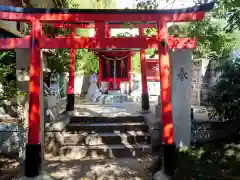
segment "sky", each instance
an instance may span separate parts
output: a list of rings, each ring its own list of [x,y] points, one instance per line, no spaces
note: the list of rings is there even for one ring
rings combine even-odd
[[[158,9],[173,9],[182,8],[191,7],[195,5],[193,1],[194,0],[169,0],[167,4],[166,1],[167,0],[160,0],[160,5]],[[116,4],[119,9],[123,9],[127,7],[131,9],[134,5],[134,2],[136,2],[136,0],[117,0],[116,3],[118,4]],[[128,32],[134,35],[138,35],[138,30],[134,28],[135,29],[112,29],[111,31],[111,35],[114,36],[115,36],[120,33],[124,33]],[[171,25],[171,22],[170,24],[167,25]]]
[[[184,8],[194,6],[194,1],[192,0],[169,0],[167,3],[166,0],[160,0],[160,1],[159,5],[160,3],[159,9],[169,9]],[[117,7],[121,9],[123,9],[127,7],[129,8],[133,8],[134,4],[135,1],[136,3],[136,0],[117,0]]]

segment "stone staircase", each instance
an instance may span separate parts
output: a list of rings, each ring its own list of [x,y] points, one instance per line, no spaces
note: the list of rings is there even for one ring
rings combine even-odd
[[[73,159],[79,159],[88,157],[93,158],[107,158],[130,157],[140,157],[146,154],[151,153],[151,147],[150,143],[151,139],[147,124],[144,121],[144,117],[140,116],[101,117],[90,117],[76,116],[71,118],[70,122],[67,126],[63,138],[63,142],[60,149],[60,155],[66,157]]]

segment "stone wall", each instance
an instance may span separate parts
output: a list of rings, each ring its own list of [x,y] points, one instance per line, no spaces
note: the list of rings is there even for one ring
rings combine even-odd
[[[200,104],[203,105],[207,105],[207,103],[208,93],[211,92],[212,88],[216,83],[219,75],[216,71],[215,68],[218,66],[217,61],[213,60],[202,60],[202,67],[201,73],[202,71],[201,77],[202,75],[201,86],[201,90],[200,94],[201,100]]]
[[[191,104],[199,106],[200,105],[207,105],[207,102],[208,94],[212,89],[212,88],[217,82],[218,78],[220,74],[216,72],[215,68],[217,67],[217,61],[213,60],[203,60],[196,64],[193,64],[192,68],[192,72],[191,97]]]
[[[198,105],[199,107],[200,103],[200,99],[201,83],[201,63],[197,63],[199,64],[192,64],[192,76],[191,93],[191,105]]]
[[[235,123],[231,121],[193,121],[192,125],[192,129],[191,140],[192,144],[199,144],[210,143],[215,141],[228,140],[232,141],[236,138],[239,139],[239,124]]]

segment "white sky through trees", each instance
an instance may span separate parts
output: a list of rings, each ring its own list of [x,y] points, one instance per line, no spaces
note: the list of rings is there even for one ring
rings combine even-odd
[[[174,9],[181,8],[190,7],[195,5],[195,1],[193,0],[168,0],[168,2],[165,0],[160,0],[159,3],[159,9]],[[116,0],[116,5],[117,5],[116,7],[120,9],[129,8],[134,8],[134,7],[137,2],[136,0]]]

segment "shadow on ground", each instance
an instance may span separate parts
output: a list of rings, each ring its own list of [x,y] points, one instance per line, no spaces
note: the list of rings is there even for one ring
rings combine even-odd
[[[150,156],[138,159],[132,158],[126,158],[106,160],[74,160],[68,159],[59,161],[59,158],[47,157],[43,169],[55,179],[74,180],[78,180],[85,177],[91,180],[113,180],[117,179],[122,180],[152,180],[153,171],[156,171],[160,166],[161,162],[155,163],[157,162]],[[240,165],[240,144],[232,143],[233,144],[225,143],[213,143],[200,147],[193,147],[190,149],[182,149],[179,153],[179,162],[176,174],[173,180],[240,180],[240,173],[239,169]],[[2,163],[1,171],[2,169],[1,179],[5,180],[17,179],[13,177],[21,173],[18,164],[14,158],[5,157],[1,156],[0,162]],[[154,170],[153,163],[156,168]],[[151,174],[149,170],[152,170]]]
[[[20,176],[22,171],[21,170],[20,165],[16,156],[11,156],[4,154],[0,154],[0,179],[3,180],[8,180],[18,177],[16,176]]]
[[[61,179],[76,180],[84,178],[91,180],[113,180],[117,179],[122,180],[152,180],[152,175],[148,170],[147,166],[152,163],[151,158],[144,157],[144,159],[126,158],[117,159],[101,160],[64,160],[60,161],[55,158],[49,158],[45,163],[45,170],[49,175],[55,179]]]

